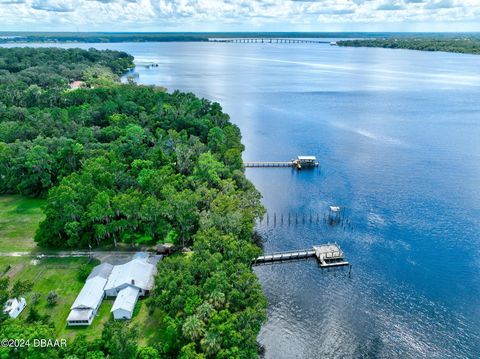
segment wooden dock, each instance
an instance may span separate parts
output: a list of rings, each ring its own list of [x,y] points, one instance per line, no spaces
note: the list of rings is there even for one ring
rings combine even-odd
[[[349,262],[345,261],[343,252],[338,244],[335,243],[331,244],[327,244],[315,246],[311,249],[299,250],[273,253],[261,256],[252,260],[252,265],[256,265],[269,263],[280,262],[303,259],[312,258],[312,257],[317,259],[321,268],[337,267],[349,265]]]
[[[282,162],[278,162],[273,161],[269,162],[244,162],[244,167],[293,167],[294,165],[292,161]]]
[[[261,256],[253,260],[253,264],[259,264],[275,262],[291,260],[304,259],[316,256],[315,255],[315,249],[309,249],[305,250],[298,250],[294,251],[278,252]]]

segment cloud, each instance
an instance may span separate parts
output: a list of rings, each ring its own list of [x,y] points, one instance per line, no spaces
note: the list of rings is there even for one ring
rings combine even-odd
[[[434,1],[427,4],[426,4],[425,8],[430,9],[438,9],[451,8],[456,7],[455,3],[451,0],[437,0],[439,1]]]
[[[376,7],[377,10],[390,11],[402,10],[405,8],[403,4],[399,2],[395,1],[385,1],[385,2],[381,4]]]
[[[32,8],[36,10],[40,10],[58,12],[72,12],[76,9],[77,5],[77,1],[59,0],[34,0],[31,5]]]
[[[326,9],[318,11],[318,14],[331,15],[340,15],[353,14],[355,13],[355,9],[351,8],[346,8],[342,9]]]
[[[428,30],[443,31],[441,24],[472,23],[476,31],[480,31],[480,0],[302,0],[57,0],[0,0],[0,12],[2,16],[2,26],[0,30],[47,30],[76,31],[77,27],[82,31],[275,31],[327,31],[331,29],[337,31],[368,30],[379,24],[373,31],[391,31],[412,30],[408,25],[423,22]]]

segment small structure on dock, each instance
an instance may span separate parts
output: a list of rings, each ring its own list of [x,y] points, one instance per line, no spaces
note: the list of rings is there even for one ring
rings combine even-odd
[[[316,257],[320,263],[321,268],[328,267],[344,266],[350,264],[344,260],[344,256],[343,252],[338,244],[334,243],[335,244],[328,244],[316,246],[313,247]]]
[[[305,259],[313,257],[317,259],[321,268],[346,266],[350,264],[346,260],[345,262],[343,252],[338,244],[335,243],[331,244],[326,244],[314,246],[310,249],[274,253],[261,256],[252,260],[252,265],[255,265],[268,263],[288,261],[292,260]]]
[[[292,160],[292,164],[298,169],[302,169],[302,167],[317,167],[319,164],[315,156],[298,156],[296,160]]]

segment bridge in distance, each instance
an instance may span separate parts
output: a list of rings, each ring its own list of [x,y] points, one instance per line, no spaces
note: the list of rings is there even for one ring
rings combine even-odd
[[[235,43],[307,43],[332,44],[331,42],[327,41],[307,39],[282,38],[209,38],[208,40],[211,42]]]

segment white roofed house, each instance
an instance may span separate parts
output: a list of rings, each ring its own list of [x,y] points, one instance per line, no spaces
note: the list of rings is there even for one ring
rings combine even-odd
[[[84,325],[90,325],[105,295],[104,289],[113,267],[110,263],[104,263],[95,267],[87,279],[85,284],[71,307],[71,311],[67,319],[68,324],[73,326]]]
[[[114,266],[107,283],[105,287],[106,296],[114,297],[118,295],[121,290],[129,286],[131,286],[139,289],[139,296],[143,296],[149,292],[152,288],[154,283],[154,276],[156,272],[156,266],[150,263],[146,257],[142,256],[136,256],[133,260],[124,264]]]
[[[127,263],[120,265],[114,267],[105,288],[106,296],[117,296],[111,310],[115,319],[131,319],[138,297],[146,295],[152,289],[154,282],[154,276],[156,272],[156,266],[150,263],[145,255],[139,253],[134,259]]]
[[[12,318],[17,318],[20,313],[22,312],[26,305],[26,301],[25,298],[21,297],[22,298],[17,298],[9,299],[5,304],[4,309],[4,313],[9,315]]]
[[[72,306],[71,311],[67,319],[68,325],[90,325],[99,307],[105,296],[116,297],[116,298],[111,310],[115,319],[131,319],[137,301],[139,297],[148,294],[154,284],[154,276],[156,272],[155,258],[150,263],[147,253],[137,253],[132,260],[124,264],[114,266],[108,263],[104,263],[94,268],[92,272],[87,279],[85,284]]]

